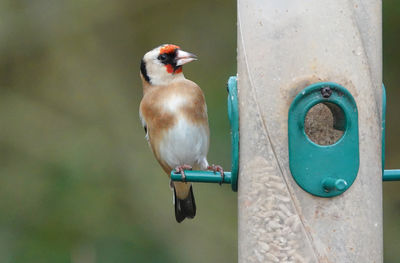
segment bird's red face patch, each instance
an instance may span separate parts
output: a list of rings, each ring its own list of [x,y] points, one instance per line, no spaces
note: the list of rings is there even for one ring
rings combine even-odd
[[[180,66],[176,66],[176,63],[175,58],[177,50],[181,48],[180,47],[176,45],[169,44],[164,46],[160,48],[159,60],[164,64],[167,72],[171,74],[180,73],[182,72],[182,67]]]
[[[175,52],[176,49],[180,49],[180,47],[176,45],[168,44],[170,45],[167,45],[163,46],[160,50],[160,54],[169,54]]]
[[[181,73],[182,71],[182,67],[179,67],[175,69],[174,68],[171,64],[169,64],[165,65],[165,66],[168,73]]]

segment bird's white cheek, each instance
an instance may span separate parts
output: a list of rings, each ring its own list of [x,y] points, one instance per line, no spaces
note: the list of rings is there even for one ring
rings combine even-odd
[[[184,77],[183,73],[178,74],[174,74],[168,73],[167,69],[165,65],[157,62],[151,62],[153,63],[146,64],[147,69],[147,73],[150,78],[151,84],[154,85],[167,85],[176,81],[180,81],[180,80],[184,79]]]

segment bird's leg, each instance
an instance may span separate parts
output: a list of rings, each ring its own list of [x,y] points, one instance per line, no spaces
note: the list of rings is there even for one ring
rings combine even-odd
[[[223,168],[219,165],[214,165],[214,164],[212,165],[207,167],[207,170],[212,170],[214,173],[219,172],[221,175],[221,180],[219,184],[221,185],[223,183],[224,179],[224,172]]]
[[[177,166],[175,167],[175,171],[176,173],[180,173],[182,178],[183,183],[184,182],[186,181],[186,177],[184,171],[185,170],[192,170],[192,167],[189,165],[184,164],[184,165]]]

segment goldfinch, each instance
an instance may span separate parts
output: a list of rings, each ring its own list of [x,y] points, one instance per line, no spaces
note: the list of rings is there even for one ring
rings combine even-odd
[[[179,46],[168,44],[164,44],[146,53],[141,61],[140,70],[140,75],[143,85],[143,97],[140,104],[139,114],[150,146],[157,160],[169,177],[173,168],[185,178],[184,169],[202,170],[209,169],[220,172],[223,177],[223,170],[220,166],[208,165],[207,156],[209,145],[209,131],[207,109],[204,94],[197,84],[185,78],[182,69],[183,65],[197,59],[194,54],[181,50]],[[180,223],[186,218],[194,218],[196,211],[196,206],[191,183],[186,182],[169,182],[174,192],[175,215],[176,221]]]

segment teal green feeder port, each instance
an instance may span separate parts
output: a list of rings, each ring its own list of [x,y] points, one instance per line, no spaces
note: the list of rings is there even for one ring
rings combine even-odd
[[[348,90],[338,84],[330,82],[322,82],[308,86],[297,95],[293,101],[289,110],[288,123],[289,164],[292,175],[299,186],[304,190],[313,195],[323,197],[331,197],[339,195],[345,192],[353,183],[356,178],[359,167],[359,146],[358,115],[356,103],[354,99]],[[319,103],[323,103],[331,110],[334,120],[334,128],[343,131],[342,137],[335,143],[331,145],[320,145],[310,140],[305,132],[305,119],[308,112],[312,107]]]
[[[237,80],[237,76],[231,76],[228,81],[227,90],[228,88],[228,114],[231,130],[231,184],[232,190],[236,192],[238,188],[238,180],[239,158],[239,116],[238,103]]]
[[[185,170],[185,181],[190,182],[218,183],[231,184],[232,190],[236,192],[238,188],[238,184],[239,146],[239,119],[238,102],[237,83],[237,79],[235,75],[229,78],[227,87],[228,91],[228,115],[230,123],[231,131],[231,172],[224,172],[224,177],[222,181],[222,176],[218,173],[215,173],[211,171],[195,171]],[[171,181],[182,181],[181,174],[176,174],[173,170],[171,173]]]
[[[384,85],[382,84],[382,135],[382,169],[383,175],[382,177],[383,181],[400,181],[400,171],[399,169],[391,170],[384,170],[385,164],[385,127],[386,121],[385,123],[386,115],[386,90]]]

